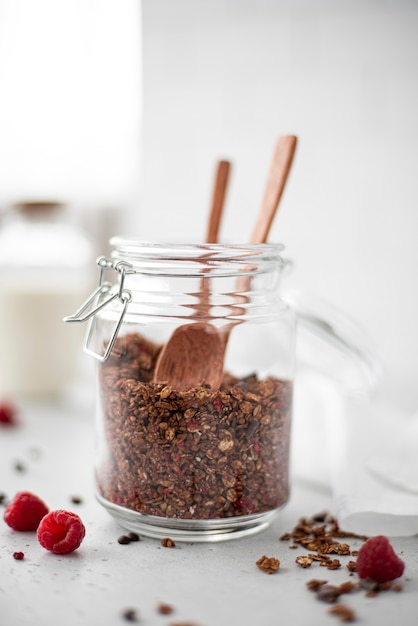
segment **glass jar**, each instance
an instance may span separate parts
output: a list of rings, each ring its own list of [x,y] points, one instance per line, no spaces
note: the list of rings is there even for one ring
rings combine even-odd
[[[98,499],[125,528],[153,537],[169,537],[187,541],[216,541],[250,534],[265,527],[289,498],[289,447],[294,359],[295,321],[293,311],[281,300],[278,288],[285,262],[281,255],[283,246],[272,244],[250,245],[163,245],[113,238],[111,259],[99,258],[100,276],[98,289],[68,321],[90,320],[85,349],[98,359],[97,378],[97,436],[96,482]],[[216,361],[221,373],[218,385],[196,375],[199,370],[199,347],[191,343],[174,350],[174,360],[184,374],[184,380],[166,380],[159,372],[159,360],[180,326],[187,335],[202,324],[217,346],[218,335],[223,338],[222,358]]]
[[[56,396],[77,380],[79,359],[77,348],[78,331],[76,337],[62,326],[62,318],[71,306],[73,309],[91,286],[91,275],[92,249],[87,237],[70,219],[68,207],[61,202],[36,200],[13,205],[5,211],[0,231],[0,394],[5,395],[43,398]]]

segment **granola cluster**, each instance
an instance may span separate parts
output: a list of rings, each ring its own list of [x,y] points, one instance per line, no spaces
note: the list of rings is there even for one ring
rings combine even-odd
[[[281,507],[288,499],[289,440],[292,387],[291,382],[270,377],[260,381],[255,375],[241,380],[225,374],[221,388],[216,391],[204,385],[184,391],[178,391],[163,383],[152,382],[153,370],[161,347],[137,334],[129,334],[118,339],[108,360],[100,366],[99,379],[104,429],[104,441],[101,460],[97,472],[97,481],[100,494],[111,502],[144,514],[181,519],[204,520],[256,514]]]
[[[256,562],[257,567],[261,570],[268,574],[272,574],[278,571],[280,567],[280,562],[277,558],[273,557],[268,557],[265,555],[261,556]]]
[[[304,568],[310,567],[314,561],[319,562],[320,565],[330,570],[341,568],[341,561],[337,558],[332,558],[332,556],[357,556],[357,551],[351,551],[350,544],[339,541],[340,539],[355,538],[366,541],[368,537],[345,531],[340,529],[337,521],[334,517],[325,513],[316,515],[311,518],[302,518],[295,527],[292,532],[283,534],[280,538],[283,541],[293,541],[289,547],[294,548],[301,546],[308,550],[308,554],[299,556],[295,558],[296,563]],[[355,571],[355,561],[349,561],[346,567],[351,571]]]

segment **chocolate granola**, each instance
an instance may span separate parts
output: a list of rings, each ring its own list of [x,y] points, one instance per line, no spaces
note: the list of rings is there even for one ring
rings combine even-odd
[[[204,385],[180,392],[163,383],[152,382],[153,370],[161,348],[138,334],[129,334],[117,340],[109,359],[100,366],[99,379],[104,438],[97,474],[98,492],[109,501],[143,514],[182,519],[205,520],[255,514],[276,509],[288,500],[289,439],[292,386],[290,381],[270,377],[260,380],[254,375],[240,380],[226,373],[219,391]]]

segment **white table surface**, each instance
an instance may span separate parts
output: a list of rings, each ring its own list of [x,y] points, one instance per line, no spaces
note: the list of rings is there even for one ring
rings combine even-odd
[[[30,490],[42,497],[51,509],[63,508],[77,512],[86,526],[87,534],[80,548],[70,555],[58,556],[45,551],[37,542],[35,533],[15,533],[0,519],[0,626],[64,626],[91,625],[114,626],[127,623],[122,614],[129,607],[137,611],[139,625],[254,626],[263,624],[322,625],[339,623],[337,618],[327,613],[329,605],[321,602],[306,587],[306,581],[316,577],[336,584],[348,580],[355,580],[344,566],[340,570],[329,571],[315,563],[305,570],[295,564],[295,557],[305,551],[289,549],[289,544],[278,539],[284,532],[292,530],[301,516],[309,516],[332,507],[330,494],[294,483],[290,501],[267,530],[251,537],[215,544],[177,544],[171,549],[162,547],[158,540],[142,537],[141,541],[125,545],[119,544],[117,540],[124,531],[95,499],[93,477],[94,428],[93,409],[88,402],[67,402],[53,404],[22,403],[19,427],[0,429],[0,491],[10,498],[19,490]],[[369,599],[363,591],[341,597],[355,612],[360,624],[416,626],[418,606],[418,537],[391,538],[393,545],[406,563],[402,592],[387,591]],[[281,561],[280,571],[270,576],[258,569],[255,563],[261,555],[274,556]],[[160,601],[172,605],[175,611],[170,615],[160,615],[156,609]],[[13,558],[13,551],[23,551],[26,557],[20,562]],[[71,503],[71,496],[81,496],[82,504]],[[350,540],[352,548],[359,547],[361,542]],[[353,557],[340,557],[343,563]],[[18,462],[25,469],[15,470]]]

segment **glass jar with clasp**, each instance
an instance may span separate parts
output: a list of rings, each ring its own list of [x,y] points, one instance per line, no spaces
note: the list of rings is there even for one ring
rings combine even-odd
[[[112,257],[99,259],[99,287],[75,314],[66,318],[67,322],[89,321],[85,350],[97,359],[97,455],[95,467],[98,500],[128,529],[155,537],[169,537],[189,541],[215,541],[247,535],[266,527],[289,498],[289,451],[295,335],[295,313],[280,297],[280,280],[285,265],[280,244],[226,245],[179,245],[149,243],[114,237]]]

